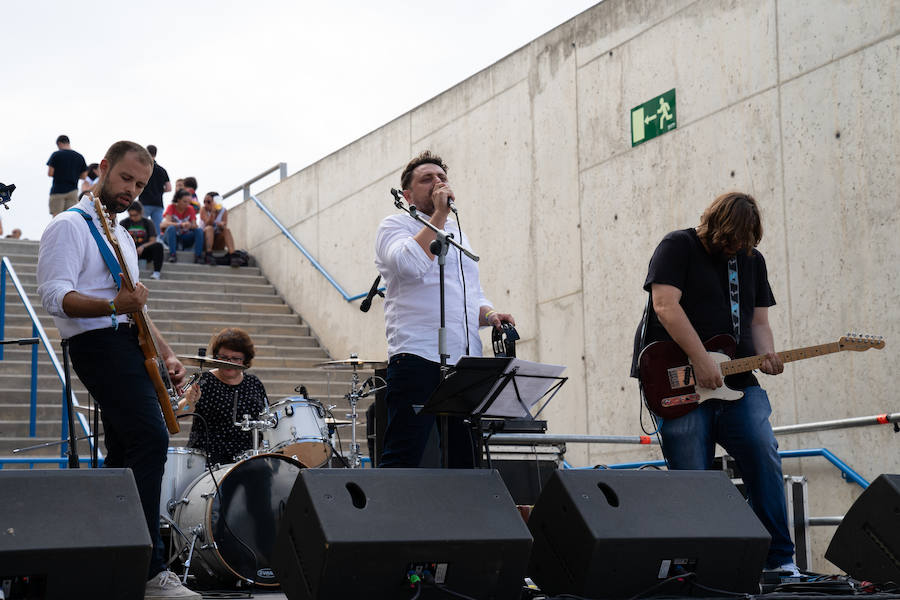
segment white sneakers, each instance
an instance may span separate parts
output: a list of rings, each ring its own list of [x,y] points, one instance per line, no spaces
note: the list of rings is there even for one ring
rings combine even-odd
[[[159,280],[161,275],[159,271],[154,271],[150,276],[150,278],[155,280]]]
[[[798,568],[794,562],[790,562],[784,564],[779,567],[775,568],[769,568],[764,570],[771,572],[782,573],[782,576],[793,577],[801,577],[802,575]]]
[[[202,596],[198,593],[194,592],[183,586],[178,577],[172,571],[164,570],[146,582],[144,600],[162,600],[176,598],[184,599],[201,600]]]

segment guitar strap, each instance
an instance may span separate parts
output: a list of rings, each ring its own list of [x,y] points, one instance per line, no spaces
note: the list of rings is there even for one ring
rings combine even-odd
[[[738,343],[740,342],[740,318],[739,295],[739,290],[738,269],[736,256],[731,256],[728,261],[728,284],[729,288],[731,317],[735,338]]]
[[[102,256],[109,270],[118,290],[122,287],[119,274],[121,267],[94,224],[91,216],[81,209],[74,207],[67,210],[81,214],[87,222],[90,231],[96,242]]]

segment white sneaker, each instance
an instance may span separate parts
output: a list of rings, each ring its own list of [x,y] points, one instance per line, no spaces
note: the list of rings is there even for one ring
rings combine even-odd
[[[790,562],[782,565],[776,568],[768,568],[764,570],[771,572],[780,573],[784,577],[801,577],[802,574],[794,562]]]
[[[194,592],[183,586],[178,577],[172,571],[164,570],[146,582],[144,600],[161,600],[175,598],[201,600],[202,596],[198,593]]]
[[[155,280],[159,280],[161,276],[161,273],[158,271],[154,271],[150,276],[150,278]]]

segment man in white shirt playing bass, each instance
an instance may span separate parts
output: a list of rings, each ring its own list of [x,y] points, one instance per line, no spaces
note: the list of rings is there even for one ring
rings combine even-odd
[[[405,214],[393,214],[382,220],[376,235],[376,265],[386,284],[384,311],[389,360],[386,398],[388,417],[383,454],[379,463],[380,467],[418,467],[436,419],[431,415],[414,413],[413,405],[423,405],[440,381],[440,358],[438,348],[438,330],[440,325],[439,264],[429,247],[436,234]],[[464,355],[481,356],[482,346],[478,331],[479,326],[500,327],[502,320],[515,325],[514,317],[494,310],[484,294],[480,283],[477,263],[465,257],[452,246],[446,255],[445,276],[445,312],[448,364],[453,365]],[[429,217],[432,225],[453,234],[456,241],[469,250],[469,240],[461,234],[458,224],[450,215],[450,201],[455,199],[447,177],[447,166],[439,156],[426,150],[410,161],[402,173],[401,182],[404,198],[422,214]],[[460,418],[449,418],[448,431],[448,458],[450,467],[463,468],[475,466],[472,434]]]
[[[176,576],[167,570],[159,528],[158,508],[169,437],[155,390],[146,369],[136,330],[129,322],[128,315],[142,310],[150,291],[138,281],[138,260],[132,236],[115,220],[115,215],[126,210],[143,189],[152,172],[153,161],[148,152],[135,142],[121,141],[112,145],[99,165],[100,176],[94,190],[111,218],[109,225],[117,241],[135,288],[131,291],[124,285],[119,289],[87,222],[89,218],[114,257],[113,249],[103,234],[104,228],[88,194],[75,206],[85,214],[73,210],[63,211],[52,220],[42,236],[37,271],[38,291],[44,307],[53,317],[62,338],[68,339],[73,368],[82,382],[101,407],[107,454],[103,466],[132,469],[153,546],[144,598],[201,598],[197,594],[183,587]],[[176,386],[184,379],[185,369],[151,324],[157,347]]]

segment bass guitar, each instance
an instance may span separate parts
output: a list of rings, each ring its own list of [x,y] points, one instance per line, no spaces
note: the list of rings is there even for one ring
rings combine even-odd
[[[712,399],[734,401],[743,397],[743,392],[724,385],[714,390],[695,385],[693,369],[687,356],[674,341],[659,341],[647,345],[639,355],[639,375],[648,408],[656,415],[664,419],[673,419],[692,411],[702,402]],[[871,348],[882,349],[886,345],[883,338],[869,335],[849,334],[835,342],[785,351],[777,353],[785,363],[843,351],[864,351]],[[746,372],[760,368],[766,359],[766,355],[759,355],[732,360],[736,350],[736,341],[731,335],[721,334],[708,339],[704,344],[709,354],[718,365],[723,376]]]
[[[145,305],[142,310],[131,314],[137,327],[139,344],[145,359],[144,365],[156,392],[159,404],[169,433],[173,434],[178,433],[180,429],[175,414],[177,391],[169,376],[166,366],[157,348],[150,325],[150,319]],[[109,216],[99,199],[89,192],[94,205],[95,209],[100,218],[106,238],[112,246],[121,270],[122,278],[121,284],[129,290],[134,290],[135,286],[122,254],[118,240],[111,230]]]

